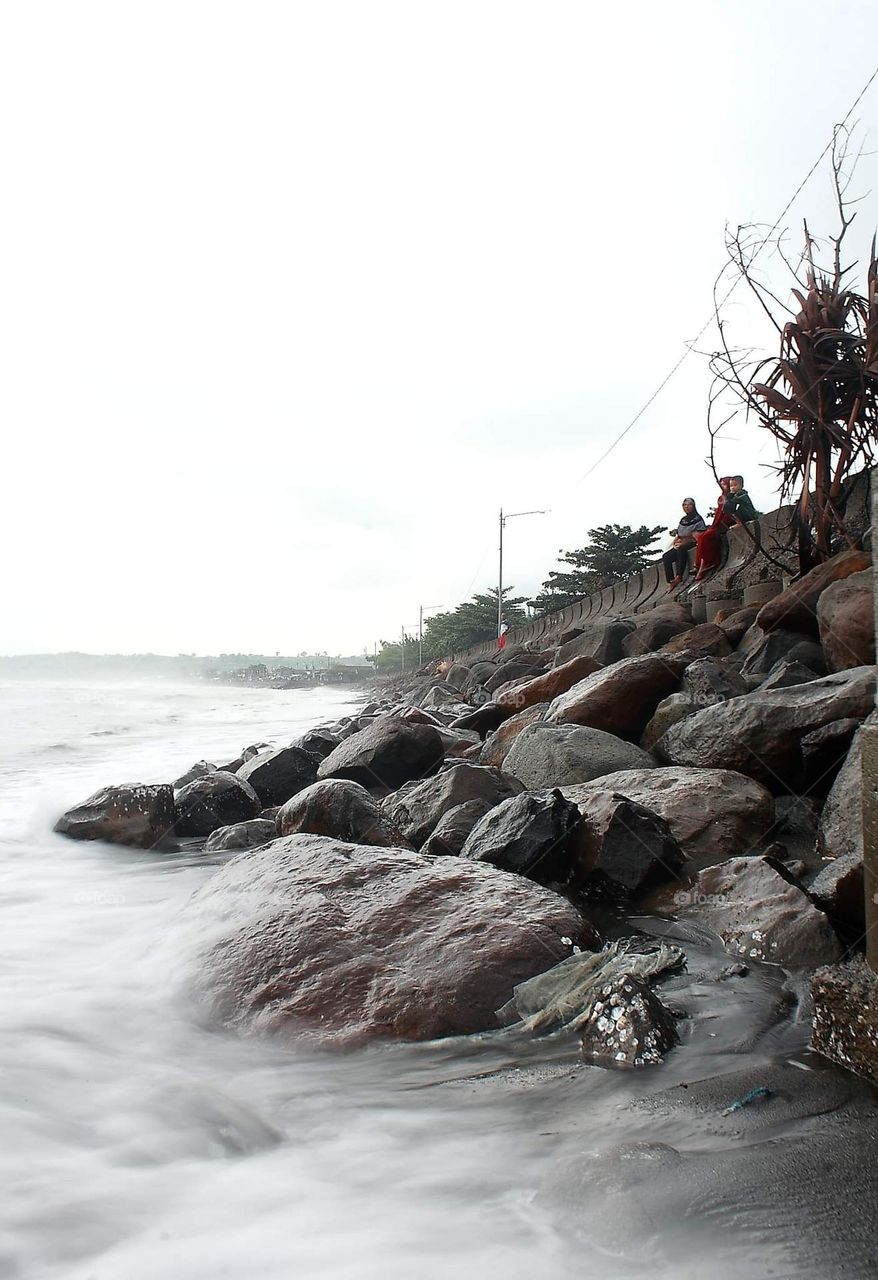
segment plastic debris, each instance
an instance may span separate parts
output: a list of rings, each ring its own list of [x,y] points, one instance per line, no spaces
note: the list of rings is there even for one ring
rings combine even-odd
[[[755,1101],[762,1099],[769,1099],[772,1095],[770,1089],[765,1086],[759,1086],[754,1088],[722,1110],[721,1115],[727,1116],[732,1114]]]

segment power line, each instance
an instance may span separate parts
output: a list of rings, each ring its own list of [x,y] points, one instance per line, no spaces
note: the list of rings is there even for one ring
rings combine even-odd
[[[616,448],[637,423],[691,353],[695,344],[712,324],[716,314],[715,310],[687,346],[683,353],[633,418],[592,465],[579,477],[578,484],[586,480]],[[751,264],[771,238],[803,189],[832,147],[835,135],[835,127],[832,136],[790,198],[770,229],[755,250],[751,260]],[[865,83],[837,128],[845,125],[878,75],[878,65]],[[742,277],[738,276],[718,306],[724,306],[739,283]]]

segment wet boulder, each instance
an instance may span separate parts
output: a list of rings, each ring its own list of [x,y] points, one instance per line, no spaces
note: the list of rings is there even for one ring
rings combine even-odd
[[[484,799],[474,799],[461,803],[444,813],[428,838],[421,846],[421,852],[431,856],[459,856],[466,841],[475,826],[495,805]]]
[[[464,761],[449,765],[434,776],[419,782],[413,782],[383,800],[382,807],[389,820],[395,824],[415,847],[422,846],[444,815],[450,810],[467,801],[479,799],[485,801],[492,807],[522,791],[521,783],[497,769]]]
[[[277,836],[287,836],[302,833],[326,836],[352,843],[385,847],[408,847],[409,843],[399,829],[388,817],[377,800],[361,785],[349,780],[331,778],[318,781],[296,794],[279,809],[275,822]]]
[[[97,840],[149,849],[173,832],[175,815],[173,789],[167,784],[105,786],[84,801],[65,812],[56,822],[54,830],[75,839]]]
[[[759,626],[765,633],[781,629],[817,637],[819,632],[818,612],[820,600],[827,589],[851,575],[860,574],[870,566],[871,560],[869,554],[853,549],[843,552],[806,573],[789,587],[763,605],[759,612],[757,620]],[[865,664],[851,662],[851,666]]]
[[[730,702],[704,708],[680,724],[671,727],[655,746],[660,757],[675,765],[731,769],[763,783],[774,792],[801,787],[803,768],[800,741],[804,734],[840,718],[865,719],[875,704],[875,667],[859,667],[796,686],[765,691],[761,689]]]
[[[247,821],[259,816],[263,806],[254,789],[240,776],[218,771],[194,780],[175,793],[176,833],[181,836],[208,836],[219,828]]]
[[[788,881],[763,857],[733,859],[702,871],[691,889],[678,891],[673,898],[676,914],[707,924],[721,937],[728,950],[745,958],[772,962],[793,970],[807,970],[840,959],[841,948],[826,916],[813,905],[805,892]]]
[[[636,897],[666,881],[678,878],[686,860],[664,819],[642,805],[610,791],[594,791],[578,805],[582,819],[578,840],[578,858],[577,877],[589,894],[614,897]]]
[[[820,597],[817,607],[817,617],[820,641],[830,671],[839,671],[875,662],[875,636],[873,574],[871,570],[855,573],[829,586]]]
[[[377,1039],[426,1039],[479,1032],[497,1026],[496,1010],[511,997],[514,987],[594,940],[594,933],[573,906],[552,891],[483,863],[453,858],[432,858],[407,850],[355,845],[313,835],[294,835],[233,859],[196,892],[166,938],[168,962],[197,1003],[219,1024],[236,1029],[279,1032],[337,1047],[350,1047]]]
[[[516,713],[497,727],[486,739],[479,755],[479,763],[501,768],[512,745],[519,733],[528,725],[540,722],[548,708],[549,703],[540,703]]]
[[[589,783],[563,789],[564,794],[587,812],[595,793],[611,791],[642,805],[665,820],[673,836],[695,867],[703,867],[746,852],[764,839],[774,820],[772,796],[768,790],[750,778],[729,770],[667,767],[648,770],[627,770]]]
[[[461,850],[461,859],[487,863],[543,883],[563,883],[569,879],[575,868],[577,835],[580,822],[579,810],[557,790],[521,793],[491,809],[474,827]]]
[[[659,703],[671,693],[678,691],[682,674],[687,664],[684,659],[648,654],[625,659],[582,680],[552,702],[546,717],[547,722],[558,724],[578,724],[601,730],[632,742],[637,742]]]
[[[550,701],[570,688],[585,677],[601,669],[601,664],[589,656],[581,655],[560,666],[556,666],[543,674],[530,679],[506,691],[498,691],[495,696],[495,702],[513,712],[518,712],[534,705]]]
[[[300,747],[291,746],[259,753],[249,760],[238,771],[237,776],[251,786],[264,806],[280,805],[317,779],[318,756]]]
[[[204,761],[198,761],[183,774],[175,780],[172,785],[174,790],[178,790],[197,778],[204,776],[217,770],[217,765]]]
[[[504,764],[505,771],[529,789],[571,785],[588,781],[620,770],[656,767],[653,758],[636,746],[601,730],[573,724],[558,725],[540,722],[522,729],[511,746]]]
[[[425,777],[436,769],[444,757],[442,742],[436,729],[429,725],[413,724],[398,717],[382,717],[370,726],[344,741],[325,758],[317,770],[319,779],[335,777],[355,781],[368,788],[383,787],[393,789],[410,780]]]
[[[275,820],[266,818],[256,818],[251,820],[219,828],[209,835],[204,847],[206,852],[237,852],[263,846],[274,839],[276,834]]]
[[[296,738],[289,744],[291,748],[297,748],[323,759],[341,742],[341,738],[325,728],[316,728],[305,733]]]

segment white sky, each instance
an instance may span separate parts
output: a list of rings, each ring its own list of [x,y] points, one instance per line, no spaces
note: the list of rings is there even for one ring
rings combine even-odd
[[[705,0],[595,4],[381,0],[232,3],[10,0],[0,10],[2,221],[0,410],[4,431],[2,651],[355,652],[416,625],[419,604],[451,606],[496,582],[497,509],[552,508],[551,514],[508,524],[506,580],[530,595],[554,565],[558,548],[580,546],[598,523],[671,523],[688,493],[706,510],[714,496],[704,421],[709,377],[704,361],[693,356],[609,460],[586,483],[575,483],[647,398],[710,313],[713,281],[723,263],[723,224],[775,220],[878,61],[878,6],[871,0]],[[857,171],[859,248],[878,221],[878,80],[856,113],[872,151]],[[721,470],[742,471],[760,508],[775,505],[762,432],[743,426],[720,452]],[[803,213],[816,231],[834,225],[825,163],[788,215],[795,247]],[[729,311],[742,342],[753,333],[743,299]]]

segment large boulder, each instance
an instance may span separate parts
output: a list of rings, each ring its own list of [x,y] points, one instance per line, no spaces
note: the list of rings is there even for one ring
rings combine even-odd
[[[517,795],[492,809],[476,824],[461,850],[461,859],[488,863],[544,883],[566,882],[575,869],[577,840],[580,818],[578,807],[565,799],[557,789]]]
[[[272,806],[281,804],[316,780],[319,756],[299,747],[291,746],[260,753],[242,765],[236,775],[251,786],[264,806]]]
[[[850,575],[859,573],[868,568],[871,562],[869,554],[856,550],[847,550],[809,571],[785,590],[764,604],[759,612],[757,622],[763,631],[768,632],[780,629],[808,634],[814,637],[818,636],[818,603],[824,591],[834,583],[842,581]],[[852,663],[848,665],[862,665],[862,663]]]
[[[463,690],[470,676],[470,668],[460,663],[454,662],[450,667],[445,677],[446,683],[459,691]]]
[[[173,832],[175,817],[173,788],[165,784],[153,785],[135,784],[110,786],[100,789],[83,802],[66,811],[56,822],[54,830],[75,839],[99,840],[149,849]]]
[[[737,671],[715,658],[708,657],[694,661],[688,666],[683,676],[681,691],[689,695],[693,702],[702,707],[730,700],[748,693],[749,689],[747,682]]]
[[[767,859],[757,857],[733,859],[701,871],[692,889],[678,891],[673,898],[675,913],[705,923],[719,935],[729,950],[745,958],[771,962],[792,970],[812,969],[841,958],[841,947],[825,915],[814,906],[805,893],[778,873]]]
[[[306,732],[295,739],[288,745],[292,747],[301,749],[322,759],[329,755],[341,741],[340,737],[325,728],[317,728]]]
[[[691,715],[699,708],[699,704],[694,702],[690,694],[682,691],[670,695],[660,702],[641,737],[640,746],[645,752],[651,751],[657,742],[670,727]]]
[[[587,813],[596,793],[616,793],[642,805],[665,820],[674,838],[697,869],[745,853],[764,839],[774,820],[773,800],[768,790],[748,777],[726,770],[674,767],[623,771],[580,786],[562,788],[565,796],[579,805],[583,814]]]
[[[485,682],[484,687],[486,691],[492,694],[507,682],[521,678],[529,679],[536,676],[544,670],[546,663],[545,655],[525,653],[518,658],[510,661],[503,662]]]
[[[174,780],[172,785],[174,790],[178,790],[197,778],[208,774],[215,771],[218,767],[214,764],[206,761],[198,761],[180,776]]]
[[[195,780],[175,793],[176,831],[179,836],[208,836],[219,828],[243,822],[259,816],[263,806],[257,794],[247,781],[239,776],[218,770]]]
[[[635,897],[665,880],[677,878],[685,861],[683,853],[664,819],[642,805],[610,791],[595,791],[578,805],[582,818],[578,841],[579,861],[577,878],[585,881],[588,891],[615,896]]]
[[[619,770],[655,767],[653,758],[636,746],[601,730],[574,724],[561,725],[539,722],[526,727],[518,734],[507,755],[504,770],[530,790],[585,782]]]
[[[421,699],[419,704],[422,709],[430,711],[458,703],[461,698],[460,690],[445,683],[433,684]]]
[[[625,638],[634,628],[634,621],[612,618],[599,618],[585,623],[576,637],[561,644],[555,658],[555,666],[559,667],[580,656],[591,657],[604,666],[617,662],[623,657],[622,645]]]
[[[864,720],[875,704],[875,667],[859,667],[793,687],[754,692],[731,701],[703,709],[666,732],[655,747],[658,755],[672,764],[734,770],[762,782],[773,791],[796,790],[801,784],[803,768],[800,740],[804,734],[845,716]]]
[[[820,641],[830,672],[875,663],[875,636],[873,574],[871,570],[855,573],[829,586],[820,597],[817,607],[817,617]]]
[[[499,706],[493,702],[488,702],[455,718],[449,726],[452,730],[463,729],[476,731],[482,739],[499,727],[511,714],[511,710]]]
[[[499,692],[494,696],[497,704],[515,712],[523,710],[533,705],[548,702],[569,689],[575,684],[589,675],[601,669],[601,664],[588,655],[580,655],[563,664],[554,668],[511,689]]]
[[[737,646],[755,622],[759,609],[753,605],[733,611],[725,616],[717,615],[715,620],[727,637],[733,647]]]
[[[831,789],[841,768],[844,764],[854,738],[860,727],[860,721],[850,718],[844,718],[829,723],[803,736],[801,743],[803,766],[803,790],[810,796],[825,797]]]
[[[274,819],[257,818],[216,829],[208,837],[204,847],[206,852],[238,852],[263,846],[273,840],[277,834]]]
[[[622,645],[623,655],[630,657],[655,652],[675,637],[693,629],[692,613],[690,607],[668,601],[635,618],[635,629],[625,639]]]
[[[478,799],[487,801],[492,807],[523,790],[521,783],[493,768],[462,761],[451,764],[431,778],[405,786],[382,802],[383,809],[388,818],[415,847],[420,847],[428,838],[445,813],[466,801]]]
[[[829,861],[809,885],[808,892],[815,905],[841,926],[862,932],[866,927],[865,912],[864,867],[862,857],[854,853],[849,853]]]
[[[345,779],[330,778],[318,781],[298,793],[285,803],[275,816],[276,832],[280,837],[303,833],[326,836],[352,843],[388,847],[405,846],[409,843],[372,795],[361,784]]]
[[[231,860],[198,890],[175,923],[167,944],[169,960],[193,997],[215,1021],[230,1028],[284,1032],[339,1047],[388,1038],[417,1040],[482,1031],[497,1025],[496,1010],[512,997],[513,987],[570,955],[575,944],[590,945],[595,936],[576,910],[562,897],[525,879],[478,862],[428,857],[408,850],[367,847],[313,835],[295,835]]]
[[[678,689],[686,661],[678,657],[664,657],[648,654],[625,659],[588,677],[554,700],[550,705],[546,721],[557,724],[578,724],[605,731],[632,742],[637,742],[660,701]]]
[[[429,725],[413,724],[398,717],[386,716],[344,741],[325,758],[318,768],[318,778],[342,778],[361,783],[367,788],[384,787],[393,789],[410,780],[424,777],[436,770],[443,758],[443,744],[436,729]]]
[[[473,799],[462,803],[444,813],[428,838],[421,846],[421,852],[433,856],[458,856],[475,825],[495,806],[486,799]]]
[[[519,733],[528,725],[540,722],[548,709],[548,703],[540,703],[522,710],[506,720],[486,738],[479,755],[479,763],[501,768],[512,745]]]
[[[852,855],[862,861],[863,852],[862,797],[862,730],[855,735],[845,760],[826,798],[818,827],[817,848],[822,857],[835,859]],[[866,725],[873,726],[878,722],[878,710],[867,716]]]

